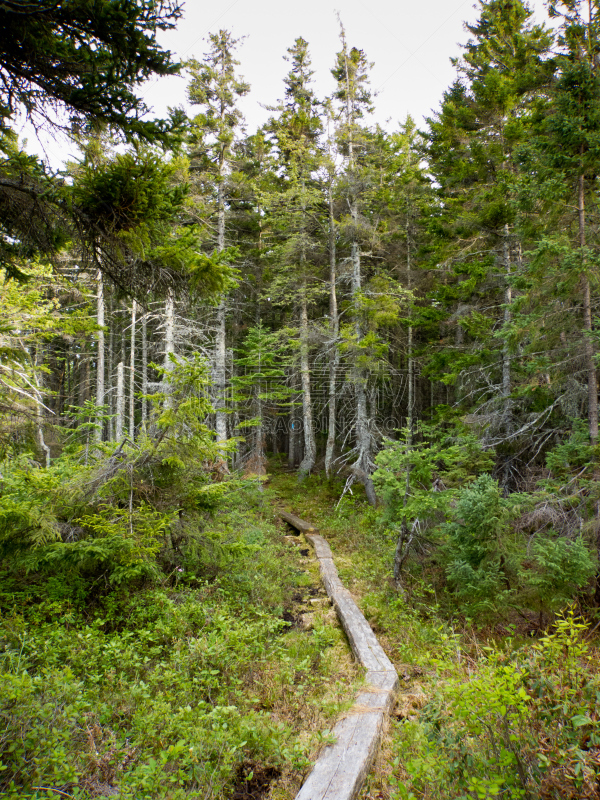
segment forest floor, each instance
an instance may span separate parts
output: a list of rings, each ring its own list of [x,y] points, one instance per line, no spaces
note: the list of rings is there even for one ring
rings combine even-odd
[[[583,620],[573,608],[564,611],[547,630],[535,630],[517,615],[480,626],[454,613],[447,597],[438,598],[432,577],[423,573],[406,581],[406,595],[400,594],[391,579],[395,540],[386,532],[378,512],[369,506],[360,485],[340,501],[341,484],[316,474],[299,484],[296,474],[287,471],[282,462],[272,461],[265,493],[275,506],[292,512],[314,525],[330,544],[342,583],[350,590],[400,676],[399,698],[377,759],[362,792],[361,800],[436,800],[497,797],[600,800],[600,707],[599,642],[590,622]]]
[[[126,800],[293,800],[338,718],[352,705],[363,679],[323,589],[313,551],[280,520],[277,510],[289,510],[316,526],[331,546],[340,578],[353,595],[400,676],[400,696],[376,762],[362,793],[362,800],[435,800],[502,797],[508,798],[600,800],[600,652],[588,624],[571,610],[556,618],[553,627],[530,638],[524,625],[501,623],[479,627],[453,613],[450,599],[438,596],[430,575],[413,576],[406,584],[406,595],[398,594],[391,577],[394,543],[359,487],[340,501],[341,483],[316,474],[301,482],[279,459],[272,459],[261,492],[251,481],[239,486],[206,513],[204,529],[192,557],[169,575],[106,590],[101,575],[91,581],[29,573],[19,577],[0,566],[0,797],[16,800],[117,797]]]

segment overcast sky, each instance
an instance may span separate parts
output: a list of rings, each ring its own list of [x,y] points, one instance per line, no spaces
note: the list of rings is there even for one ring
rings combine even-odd
[[[330,72],[339,43],[338,11],[346,29],[348,45],[364,50],[369,60],[373,62],[372,87],[377,93],[374,120],[392,129],[410,113],[419,124],[439,106],[443,91],[450,85],[455,74],[449,58],[460,54],[460,44],[467,41],[468,33],[463,29],[464,22],[477,20],[479,6],[472,0],[350,0],[305,0],[295,3],[278,0],[186,0],[183,17],[176,30],[161,34],[160,43],[182,60],[193,57],[200,59],[208,48],[206,35],[223,28],[231,31],[235,37],[246,37],[238,49],[239,72],[251,85],[251,93],[241,101],[250,132],[267,119],[268,113],[261,105],[273,104],[283,96],[283,79],[290,66],[283,58],[296,37],[301,36],[309,42],[315,76],[315,90],[320,97],[332,92],[333,82]],[[157,116],[164,115],[169,106],[186,106],[185,77],[171,77],[149,82],[140,91]],[[46,154],[55,166],[67,157],[71,148],[65,143],[45,141]],[[547,20],[543,0],[530,0],[538,21]],[[29,139],[29,149],[40,153],[40,148],[28,130],[23,130]]]

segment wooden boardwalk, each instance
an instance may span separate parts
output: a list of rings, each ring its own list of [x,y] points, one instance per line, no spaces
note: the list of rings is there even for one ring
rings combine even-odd
[[[385,722],[394,705],[398,684],[397,672],[385,653],[364,616],[339,578],[328,543],[311,525],[288,513],[281,513],[282,518],[302,533],[312,545],[319,562],[323,582],[349,640],[355,657],[366,670],[366,686],[357,697],[354,705],[333,729],[336,743],[325,747],[296,797],[296,800],[354,800],[360,792],[378,750]]]

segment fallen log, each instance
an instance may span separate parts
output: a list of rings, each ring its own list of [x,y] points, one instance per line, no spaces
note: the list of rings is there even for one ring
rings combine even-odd
[[[290,513],[286,512],[280,512],[280,517],[286,522],[298,531],[302,533],[310,533],[316,531],[315,527],[308,523],[302,520],[298,517]]]

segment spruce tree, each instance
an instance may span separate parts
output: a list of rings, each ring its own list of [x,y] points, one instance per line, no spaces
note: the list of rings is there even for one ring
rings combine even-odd
[[[280,113],[268,123],[267,129],[272,137],[278,154],[281,182],[275,198],[272,194],[269,201],[271,224],[278,240],[274,254],[278,269],[277,277],[270,284],[269,293],[274,300],[287,305],[291,302],[297,307],[295,314],[299,330],[299,368],[301,384],[304,455],[299,467],[300,477],[310,473],[316,462],[316,445],[310,369],[309,312],[322,291],[318,279],[318,263],[322,249],[318,239],[319,227],[315,222],[322,213],[323,198],[316,174],[322,159],[319,139],[322,129],[318,103],[311,85],[313,75],[307,41],[299,37],[287,53],[291,68],[285,79],[285,96],[281,103],[273,109]]]
[[[234,157],[236,137],[242,124],[242,115],[237,105],[237,100],[249,91],[249,85],[236,75],[236,66],[240,63],[234,59],[234,52],[239,43],[227,30],[221,30],[216,34],[209,34],[210,49],[202,63],[192,59],[186,64],[192,77],[187,93],[192,104],[203,106],[203,111],[193,120],[192,168],[195,159],[216,185],[216,193],[212,205],[216,219],[216,234],[215,241],[217,252],[222,253],[226,246],[226,211],[228,203],[227,177]],[[226,332],[227,300],[224,295],[220,301],[217,312],[214,360],[214,378],[216,405],[216,426],[217,442],[224,443],[227,437],[226,382]]]
[[[341,229],[350,246],[351,279],[354,337],[357,348],[361,347],[364,335],[361,317],[361,293],[363,286],[363,274],[361,266],[361,229],[364,224],[361,214],[363,196],[366,186],[368,169],[365,164],[368,134],[361,122],[364,116],[372,110],[371,95],[368,85],[368,73],[371,66],[362,50],[348,47],[344,27],[340,24],[342,49],[338,52],[332,73],[338,85],[333,97],[337,101],[340,120],[337,133],[340,148],[345,160],[343,188],[349,213],[342,221]],[[372,464],[372,435],[367,407],[367,374],[357,357],[357,363],[353,371],[353,380],[356,400],[355,425],[355,446],[356,458],[352,466],[353,474],[363,483],[369,502],[375,506],[376,497],[371,476]]]
[[[594,235],[590,215],[596,223],[595,205],[596,185],[600,172],[600,75],[598,71],[600,52],[600,4],[594,0],[568,0],[549,4],[552,17],[562,16],[562,26],[559,38],[562,52],[558,59],[559,76],[553,91],[551,112],[546,120],[540,144],[547,161],[562,181],[563,189],[561,201],[576,209],[576,219],[565,220],[570,229],[570,241],[559,257],[563,262],[563,268],[577,277],[581,308],[580,338],[587,377],[588,403],[588,427],[590,442],[594,446],[598,441],[598,382],[596,368],[596,350],[594,338],[593,311],[598,289]]]
[[[532,114],[553,69],[546,57],[553,38],[544,27],[531,23],[532,12],[523,0],[485,0],[477,23],[465,26],[472,36],[464,49],[463,58],[453,60],[460,76],[444,96],[441,111],[430,122],[428,154],[435,180],[439,183],[443,211],[438,229],[438,257],[451,267],[448,281],[437,297],[448,309],[447,322],[456,329],[454,348],[440,352],[434,361],[434,370],[457,383],[457,400],[464,400],[476,413],[485,416],[490,444],[510,443],[514,435],[517,410],[512,399],[516,381],[513,372],[514,353],[510,341],[515,274],[521,271],[523,245],[516,200],[519,163],[516,153],[531,134]],[[510,483],[513,455],[506,445],[504,480]]]

